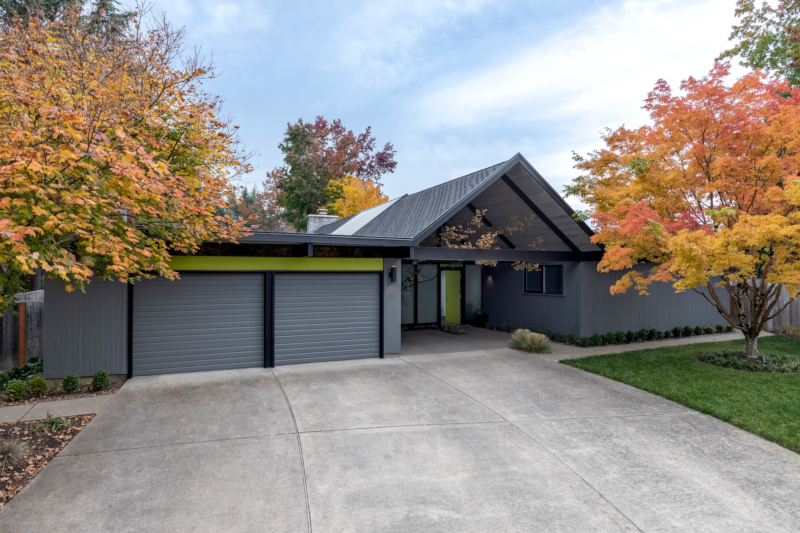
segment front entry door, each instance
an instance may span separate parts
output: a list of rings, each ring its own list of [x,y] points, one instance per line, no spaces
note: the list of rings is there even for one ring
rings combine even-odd
[[[461,324],[461,271],[457,270],[445,270],[446,274],[445,287],[445,300],[446,306],[445,319],[447,323]]]

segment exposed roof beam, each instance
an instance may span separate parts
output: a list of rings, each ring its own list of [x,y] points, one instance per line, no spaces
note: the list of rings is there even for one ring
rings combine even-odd
[[[573,252],[580,253],[580,249],[570,240],[563,233],[524,193],[505,173],[501,178],[512,191],[547,225]]]
[[[413,259],[437,261],[504,261],[508,262],[517,261],[537,263],[547,261],[598,261],[602,259],[602,252],[565,252],[543,251],[484,249],[474,249],[431,247],[418,247],[413,249]]]
[[[507,246],[512,249],[518,249],[508,238],[501,234],[496,236]],[[481,216],[481,220],[487,227],[492,228],[494,227],[490,221],[484,216]],[[475,207],[474,207],[472,203],[468,203],[467,206],[473,213],[473,214],[477,215],[477,211]]]

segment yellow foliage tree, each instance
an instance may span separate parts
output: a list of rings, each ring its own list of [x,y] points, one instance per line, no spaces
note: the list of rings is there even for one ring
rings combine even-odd
[[[653,124],[632,130],[622,127],[603,136],[607,147],[579,160],[577,167],[587,172],[566,189],[581,198],[591,207],[591,215],[598,230],[592,241],[605,245],[605,254],[598,268],[602,271],[627,271],[611,291],[616,294],[634,286],[644,294],[651,282],[671,282],[678,291],[695,290],[709,301],[728,322],[745,335],[747,357],[758,358],[757,339],[766,322],[785,307],[780,298],[783,290],[796,299],[800,289],[800,92],[754,71],[728,86],[729,65],[717,63],[707,78],[689,78],[681,84],[682,95],[674,95],[665,81],[660,80],[645,102]],[[648,273],[631,268],[638,263],[655,263]]]
[[[356,214],[364,210],[387,202],[389,199],[371,179],[361,180],[351,174],[340,179],[330,181],[326,192],[329,198],[334,198],[327,206],[329,213],[337,215],[342,219]]]
[[[147,28],[136,14],[118,31],[104,32],[94,20],[81,17],[81,2],[48,20],[34,15],[25,24],[19,19],[2,22],[0,45],[0,286],[0,308],[9,307],[25,276],[40,271],[79,290],[94,273],[103,279],[135,280],[153,273],[172,279],[178,275],[169,268],[170,251],[193,252],[206,240],[234,239],[245,230],[243,223],[223,214],[233,193],[230,177],[251,170],[237,142],[236,129],[219,116],[220,100],[203,92],[200,85],[214,74],[199,56],[182,57],[183,30],[175,30],[164,19],[153,19]]]

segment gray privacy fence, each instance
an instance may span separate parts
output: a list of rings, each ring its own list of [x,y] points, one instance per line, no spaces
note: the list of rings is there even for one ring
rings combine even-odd
[[[0,370],[18,366],[23,362],[32,357],[42,357],[42,332],[44,297],[44,290],[15,294],[17,301],[15,314],[10,311],[5,312],[0,319]]]
[[[776,332],[780,330],[781,326],[786,325],[790,325],[800,327],[800,298],[793,301],[777,316],[767,321],[765,328],[767,331]],[[787,304],[791,299],[787,291],[783,290],[778,303],[775,307],[780,308]]]

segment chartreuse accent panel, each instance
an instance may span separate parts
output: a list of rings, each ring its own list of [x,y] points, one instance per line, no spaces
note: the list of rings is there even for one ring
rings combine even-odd
[[[173,256],[169,266],[174,270],[181,271],[322,271],[383,271],[383,258],[375,258],[277,257],[247,257],[225,256]]]

